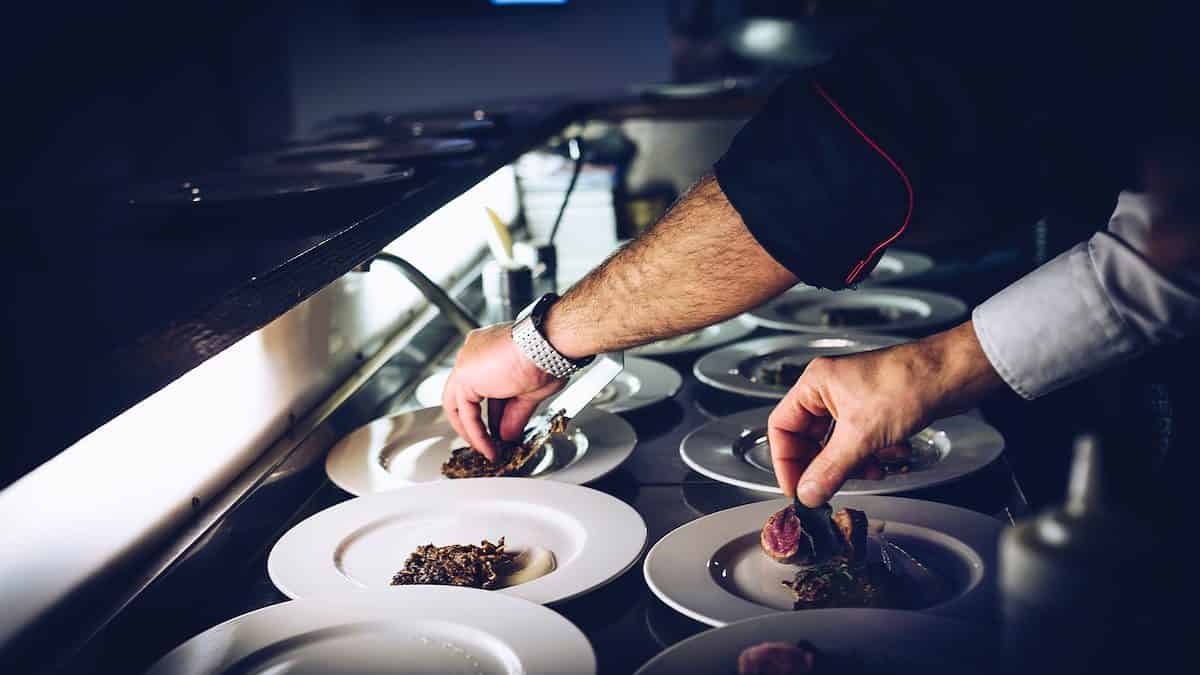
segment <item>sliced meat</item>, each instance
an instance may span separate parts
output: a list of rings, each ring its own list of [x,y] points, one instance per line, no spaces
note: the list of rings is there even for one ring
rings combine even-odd
[[[743,649],[738,658],[738,675],[801,675],[814,672],[817,655],[816,650],[809,643],[766,642]]]
[[[868,519],[863,511],[845,508],[833,513],[832,520],[841,540],[843,555],[852,563],[860,563],[865,559],[867,548]]]
[[[797,516],[793,507],[790,505],[771,515],[761,531],[760,544],[765,553],[778,562],[786,564],[801,564],[811,559],[814,554],[811,540],[803,531],[800,520]]]

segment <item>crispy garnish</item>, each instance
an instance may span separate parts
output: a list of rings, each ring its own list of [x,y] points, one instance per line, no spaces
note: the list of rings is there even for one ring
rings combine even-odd
[[[415,552],[409,556],[402,570],[394,575],[390,585],[426,584],[462,586],[490,590],[496,588],[500,579],[513,571],[516,554],[504,551],[505,541],[503,536],[496,545],[484,539],[479,546],[469,545],[452,545],[437,547],[431,544],[419,546]]]

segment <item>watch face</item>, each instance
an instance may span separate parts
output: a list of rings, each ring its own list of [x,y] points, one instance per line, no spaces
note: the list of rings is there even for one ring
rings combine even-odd
[[[540,297],[518,316],[519,318],[527,314],[530,316],[535,326],[540,329],[544,321],[545,315],[551,304],[559,298],[555,293],[547,293]]]

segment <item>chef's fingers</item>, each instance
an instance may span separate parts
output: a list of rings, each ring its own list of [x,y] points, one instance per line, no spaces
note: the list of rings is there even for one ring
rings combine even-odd
[[[458,397],[459,416],[463,429],[466,433],[466,439],[471,447],[483,454],[492,462],[496,456],[496,451],[484,427],[481,417],[480,400],[472,400],[467,393],[460,393]]]
[[[508,400],[500,425],[500,432],[503,439],[515,442],[523,441],[524,431],[533,413],[541,399],[531,398],[526,396]]]
[[[501,422],[509,399],[501,398],[486,398],[483,407],[486,415],[485,420],[486,431],[492,439],[503,438],[499,428],[493,427],[503,427]]]
[[[457,398],[457,388],[452,374],[443,389],[442,396],[442,405],[448,421],[457,435],[466,441],[466,435],[459,418]]]
[[[848,477],[871,453],[872,448],[859,434],[843,425],[837,425],[834,430],[829,442],[813,459],[801,476],[796,489],[798,497],[803,504],[810,507],[817,507],[826,502],[842,485]]]
[[[817,414],[795,401],[790,393],[771,414],[768,420],[768,439],[774,471],[778,482],[785,495],[791,496],[800,477],[820,449],[819,436],[828,425],[828,419]]]

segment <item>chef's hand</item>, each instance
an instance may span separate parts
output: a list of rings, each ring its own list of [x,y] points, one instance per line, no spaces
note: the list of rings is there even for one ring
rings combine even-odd
[[[502,323],[474,330],[467,336],[443,391],[442,403],[453,429],[474,448],[492,460],[496,458],[496,448],[483,425],[480,402],[486,398],[504,406],[499,435],[505,440],[520,441],[525,427],[537,405],[562,387],[566,383],[541,370],[516,347],[511,338],[511,323]]]
[[[988,392],[1004,384],[985,355],[969,321],[953,329],[912,343],[866,353],[814,359],[805,369],[800,378],[769,417],[768,434],[774,469],[780,486],[789,497],[795,491],[801,502],[813,508],[827,501],[857,468],[872,461],[873,455],[889,453],[933,420],[970,409]],[[832,418],[837,423],[824,449],[819,444]]]

